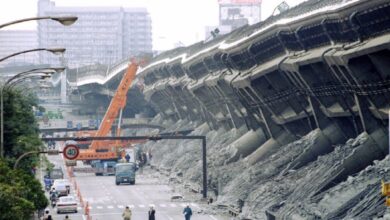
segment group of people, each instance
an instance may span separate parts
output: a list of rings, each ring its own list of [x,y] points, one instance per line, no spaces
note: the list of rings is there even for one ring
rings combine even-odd
[[[132,212],[130,208],[127,205],[122,215],[123,219],[126,220],[131,220],[132,216]],[[183,214],[185,218],[185,220],[190,220],[190,219],[192,215],[192,209],[191,209],[188,204],[184,209],[183,212]],[[155,220],[155,217],[156,211],[153,206],[150,206],[150,208],[148,212],[148,220]]]
[[[131,209],[127,206],[126,207],[122,215],[122,216],[124,219],[125,220],[131,220],[132,214],[132,213]],[[148,212],[148,219],[151,220],[155,220],[155,215],[156,211],[155,211],[153,206],[150,206],[150,210]]]

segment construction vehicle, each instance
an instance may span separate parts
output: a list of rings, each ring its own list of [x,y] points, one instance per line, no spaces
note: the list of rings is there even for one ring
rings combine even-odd
[[[119,114],[119,121],[118,126],[116,130],[116,135],[120,136],[121,129],[121,125],[122,113],[125,106],[126,106],[127,94],[135,78],[138,67],[138,65],[136,62],[132,61],[129,66],[120,83],[102,120],[98,130],[95,135],[96,137],[109,136],[112,127]],[[93,140],[88,149],[80,149],[80,153],[75,160],[80,160],[91,163],[93,160],[93,167],[96,167],[98,171],[94,174],[101,174],[101,170],[97,168],[105,167],[108,163],[108,161],[116,161],[124,157],[125,153],[124,148],[129,146],[132,142],[108,141],[99,141]]]

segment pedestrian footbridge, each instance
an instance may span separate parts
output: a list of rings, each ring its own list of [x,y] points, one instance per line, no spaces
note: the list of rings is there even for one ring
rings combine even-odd
[[[41,132],[62,132],[71,131],[92,130],[97,130],[98,126],[98,123],[96,123],[96,120],[75,120],[69,121],[61,119],[52,119],[47,122],[39,122],[39,128]],[[121,128],[148,128],[157,129],[161,131],[165,129],[162,125],[151,122],[151,118],[127,118],[122,120]],[[118,125],[114,122],[114,126]]]

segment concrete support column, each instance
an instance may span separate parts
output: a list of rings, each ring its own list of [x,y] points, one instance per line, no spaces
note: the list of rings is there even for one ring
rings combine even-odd
[[[231,144],[230,147],[232,147],[234,151],[232,157],[227,160],[227,163],[235,162],[236,161],[242,157],[243,158],[247,156],[253,152],[266,141],[266,138],[264,133],[262,129],[255,130],[257,131],[251,130],[249,131],[243,135],[238,139]]]
[[[287,131],[286,127],[285,129],[279,125],[278,125],[272,120],[271,115],[267,110],[263,110],[262,108],[259,108],[259,110],[263,119],[263,120],[268,132],[268,137],[275,138],[277,138],[284,130]]]
[[[60,78],[61,86],[61,104],[66,104],[68,103],[67,96],[67,70],[66,70],[62,72],[60,77],[62,78]]]
[[[382,144],[388,145],[388,131],[386,135],[381,128],[373,131],[371,135],[364,132],[358,136],[362,136],[365,138],[361,138],[362,142],[358,145],[350,155],[344,159],[338,167],[333,171],[334,175],[324,183],[322,187],[317,192],[322,192],[347,179],[349,175],[357,173],[371,164],[375,160],[380,160],[384,158],[386,154],[382,151],[383,147]]]
[[[319,106],[320,104],[312,97],[307,97],[312,113],[314,117],[315,123],[317,128],[322,129],[324,129],[330,122],[330,120],[324,115]]]
[[[346,137],[338,126],[334,123],[321,130],[317,128],[316,135],[315,143],[311,145],[307,148],[296,158],[290,163],[286,170],[297,169],[304,166],[309,163],[317,159],[318,156],[323,155],[329,153],[334,150],[333,145],[338,144],[345,143]]]
[[[245,160],[250,164],[248,165],[252,165],[267,157],[271,155],[277,151],[283,146],[295,140],[295,139],[292,135],[287,132],[283,131],[277,138],[273,138],[269,139],[259,147],[252,154],[245,158]]]
[[[366,98],[367,97],[362,97],[355,94],[354,93],[354,97],[356,105],[357,105],[360,118],[363,129],[365,132],[370,133],[380,126],[377,121],[377,119],[375,119],[371,113],[368,108],[370,105]]]

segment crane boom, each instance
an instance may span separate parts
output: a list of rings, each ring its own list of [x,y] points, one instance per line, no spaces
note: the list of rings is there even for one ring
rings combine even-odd
[[[138,67],[138,64],[134,62],[131,62],[116,91],[106,112],[97,132],[95,136],[99,137],[100,136],[107,136],[109,133],[113,124],[117,117],[120,111],[122,111],[126,104],[128,90],[129,90],[135,78]],[[94,150],[98,149],[100,146],[99,141],[92,141],[91,145],[89,149]]]

